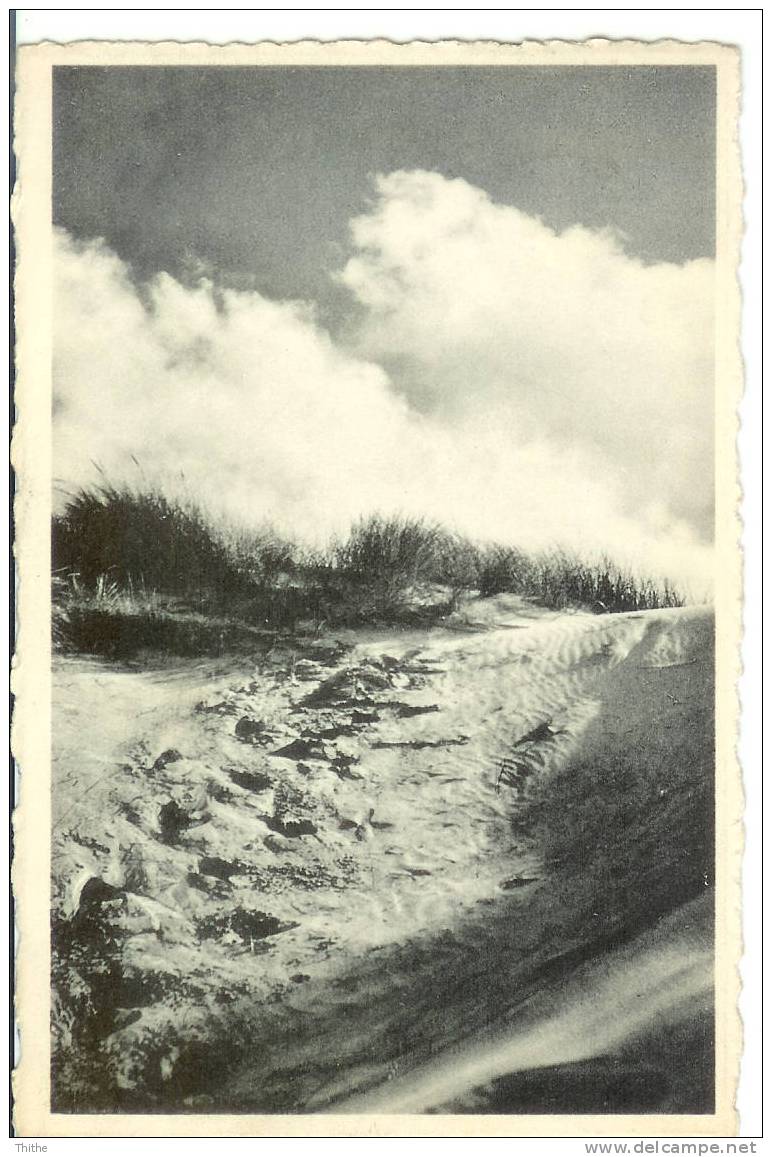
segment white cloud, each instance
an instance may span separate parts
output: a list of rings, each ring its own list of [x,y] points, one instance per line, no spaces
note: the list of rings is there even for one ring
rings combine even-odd
[[[366,309],[355,339],[358,351],[392,366],[409,398],[427,412],[436,413],[459,425],[485,410],[510,428],[514,446],[545,438],[553,448],[578,447],[591,454],[628,514],[653,520],[663,507],[709,536],[712,528],[713,338],[713,267],[711,261],[646,266],[626,255],[613,235],[576,227],[560,234],[513,208],[492,203],[485,193],[460,180],[449,181],[437,174],[411,171],[378,179],[378,203],[351,226],[356,251],[340,276]]]
[[[70,487],[94,479],[93,459],[113,478],[137,478],[134,455],[150,478],[185,487],[212,507],[250,524],[268,519],[297,536],[319,539],[359,514],[377,510],[424,514],[482,538],[497,538],[530,547],[559,543],[632,561],[648,570],[690,580],[708,574],[711,554],[696,533],[710,500],[710,265],[644,267],[624,256],[613,239],[576,229],[559,237],[514,209],[494,205],[479,190],[429,174],[395,174],[380,181],[378,203],[353,225],[354,253],[341,276],[360,302],[358,327],[336,343],[318,323],[310,306],[219,288],[206,279],[188,288],[164,274],[137,288],[123,263],[100,242],[79,244],[60,232],[56,245],[55,460],[57,476]]]
[[[139,294],[122,263],[101,244],[76,245],[65,235],[58,236],[55,359],[55,467],[63,482],[82,481],[91,471],[90,459],[96,459],[109,475],[130,473],[133,453],[151,478],[163,475],[169,483],[182,471],[195,492],[253,522],[268,516],[306,533],[329,525],[331,514],[344,521],[375,486],[383,502],[399,503],[401,480],[391,467],[395,459],[417,471],[423,453],[422,420],[393,395],[383,369],[340,352],[302,304],[271,302],[256,294],[216,291],[209,281],[190,289],[161,274]]]

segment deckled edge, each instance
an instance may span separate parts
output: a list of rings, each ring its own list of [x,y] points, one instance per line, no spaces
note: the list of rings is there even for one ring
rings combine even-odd
[[[514,42],[481,39],[401,40],[383,38],[374,40],[357,38],[326,41],[317,39],[241,41],[215,46],[202,41],[165,40],[156,42],[83,40],[62,44],[51,41],[18,47],[20,61],[29,53],[52,65],[157,65],[183,63],[187,65],[275,64],[280,65],[355,64],[502,65],[534,64],[539,65],[579,64],[646,64],[667,63],[676,54],[689,54],[688,65],[719,64],[722,58],[739,52],[735,47],[708,40],[686,42],[673,39],[642,40],[595,37],[579,41],[555,38]]]

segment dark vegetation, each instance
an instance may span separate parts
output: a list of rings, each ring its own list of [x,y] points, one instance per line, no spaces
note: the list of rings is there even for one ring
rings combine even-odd
[[[373,516],[355,523],[346,537],[319,551],[298,547],[268,529],[249,533],[215,525],[195,503],[171,500],[155,488],[135,489],[104,484],[74,495],[52,525],[54,641],[58,648],[125,658],[146,650],[192,656],[254,649],[266,635],[280,631],[317,634],[325,628],[369,623],[414,624],[437,622],[455,610],[463,596],[514,593],[548,608],[579,607],[603,613],[682,605],[683,599],[672,587],[634,576],[605,559],[591,563],[559,550],[530,556],[513,547],[478,544],[431,523],[410,518]]]

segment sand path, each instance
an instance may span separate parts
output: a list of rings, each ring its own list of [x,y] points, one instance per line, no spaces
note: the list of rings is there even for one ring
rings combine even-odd
[[[425,1111],[511,1069],[567,1063],[622,1046],[656,1025],[706,1018],[710,1005],[710,919],[689,915],[694,899],[711,888],[712,618],[704,609],[607,616],[540,616],[510,600],[476,607],[485,630],[350,635],[347,652],[305,653],[279,646],[247,670],[209,662],[153,672],[116,671],[100,664],[62,663],[56,674],[55,904],[67,928],[77,921],[85,885],[97,878],[117,890],[99,909],[116,934],[116,1006],[89,1036],[63,1014],[63,1086],[78,1088],[93,1060],[112,1074],[104,1097],[120,1094],[126,1104],[289,1111],[381,1107],[381,1111]],[[159,809],[172,806],[191,822],[165,835]],[[63,984],[76,967],[65,960]]]

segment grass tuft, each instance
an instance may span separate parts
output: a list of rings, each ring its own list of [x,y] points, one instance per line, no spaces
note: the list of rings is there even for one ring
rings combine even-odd
[[[591,563],[561,550],[530,555],[514,547],[496,544],[481,546],[437,524],[418,519],[377,515],[355,522],[348,535],[322,551],[301,550],[266,527],[250,533],[228,525],[216,526],[195,503],[169,499],[159,489],[104,485],[79,492],[53,521],[52,544],[54,571],[54,640],[58,648],[124,656],[149,648],[176,654],[216,654],[250,645],[256,630],[321,631],[324,627],[375,623],[431,623],[453,612],[463,596],[511,593],[552,609],[576,607],[603,613],[683,605],[683,598],[671,585],[638,578],[605,558]]]
[[[382,618],[409,618],[421,608],[440,606],[445,613],[453,608],[462,593],[477,587],[477,550],[471,543],[435,524],[416,519],[375,515],[355,522],[345,540],[334,545],[331,550],[328,583],[341,594],[341,602],[359,606],[366,618],[369,611]]]
[[[171,501],[156,489],[139,490],[105,484],[81,491],[70,500],[62,515],[54,518],[52,542],[54,572],[74,574],[87,589],[95,589],[100,582],[144,590],[158,589],[171,594],[203,597],[224,596],[244,588],[245,579],[234,558],[212,530],[200,509],[193,504]]]

